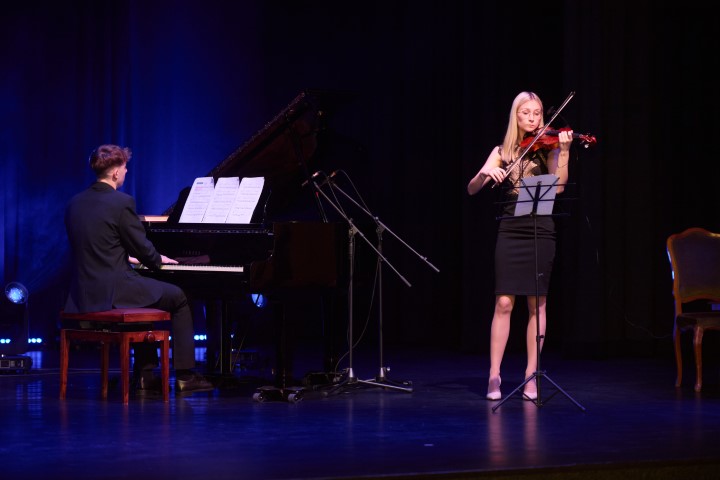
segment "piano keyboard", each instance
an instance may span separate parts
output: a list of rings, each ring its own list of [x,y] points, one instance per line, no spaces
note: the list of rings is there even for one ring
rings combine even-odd
[[[167,271],[183,271],[206,272],[223,272],[244,273],[244,266],[233,266],[211,265],[194,265],[172,264],[164,264],[160,266],[160,270]],[[143,270],[147,270],[147,267],[143,265],[133,265],[133,269]]]

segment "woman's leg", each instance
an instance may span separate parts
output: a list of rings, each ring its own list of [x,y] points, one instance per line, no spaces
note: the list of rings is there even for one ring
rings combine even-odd
[[[537,371],[538,365],[537,359],[538,353],[538,341],[537,334],[538,323],[537,318],[539,318],[540,339],[539,346],[541,351],[544,343],[544,339],[546,328],[546,296],[539,296],[539,307],[536,311],[536,296],[528,296],[527,298],[529,317],[526,336],[527,352],[527,365],[525,373],[525,378],[527,378]],[[533,399],[536,398],[537,387],[534,380],[525,385],[524,393]],[[539,312],[539,317],[536,316]]]
[[[500,398],[500,369],[510,330],[510,319],[515,299],[514,295],[498,295],[496,298],[494,314],[491,327],[490,344],[490,367],[487,399],[496,400]]]

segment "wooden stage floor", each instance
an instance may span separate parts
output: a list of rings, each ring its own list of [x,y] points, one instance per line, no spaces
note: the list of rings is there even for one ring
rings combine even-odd
[[[246,370],[221,380],[214,391],[171,397],[169,404],[154,398],[131,398],[129,405],[121,404],[119,386],[112,389],[107,402],[100,399],[97,351],[73,352],[67,400],[60,402],[57,350],[27,352],[34,365],[27,373],[5,372],[0,375],[0,423],[3,432],[0,450],[0,476],[4,479],[200,479],[493,478],[714,478],[720,459],[720,388],[717,368],[706,367],[706,390],[699,394],[692,391],[693,373],[687,372],[684,387],[675,389],[673,358],[618,358],[602,360],[571,360],[545,353],[541,363],[546,375],[568,395],[557,390],[546,380],[541,388],[541,407],[513,396],[493,412],[494,402],[486,401],[487,356],[434,349],[385,349],[389,380],[412,382],[412,392],[357,384],[328,396],[317,386],[306,390],[300,401],[256,401],[252,396],[270,375]],[[509,354],[503,368],[503,394],[508,394],[522,382],[523,355]],[[377,355],[356,353],[353,362],[354,378],[371,380],[380,372]]]

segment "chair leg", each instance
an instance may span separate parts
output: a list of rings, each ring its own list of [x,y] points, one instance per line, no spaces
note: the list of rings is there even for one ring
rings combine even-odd
[[[702,342],[704,333],[704,329],[700,327],[694,327],[694,335],[693,342],[695,358],[696,370],[696,380],[694,388],[695,392],[700,392],[702,387]]]
[[[61,330],[60,337],[60,399],[63,400],[66,398],[67,385],[68,369],[69,360],[68,356],[69,352],[69,342],[65,330]]]
[[[682,383],[682,371],[683,367],[681,347],[681,333],[676,325],[673,333],[675,356],[677,368],[677,375],[675,385],[675,387],[680,387]]]

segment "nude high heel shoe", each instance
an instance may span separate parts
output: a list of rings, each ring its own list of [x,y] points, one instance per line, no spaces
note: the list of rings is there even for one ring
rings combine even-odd
[[[534,377],[532,380],[528,381],[525,385],[523,393],[523,400],[535,401],[537,398],[537,387],[536,380]]]
[[[501,397],[500,384],[501,386],[501,380],[500,375],[496,377],[490,377],[488,384],[488,392],[485,399],[492,400],[499,400]]]

